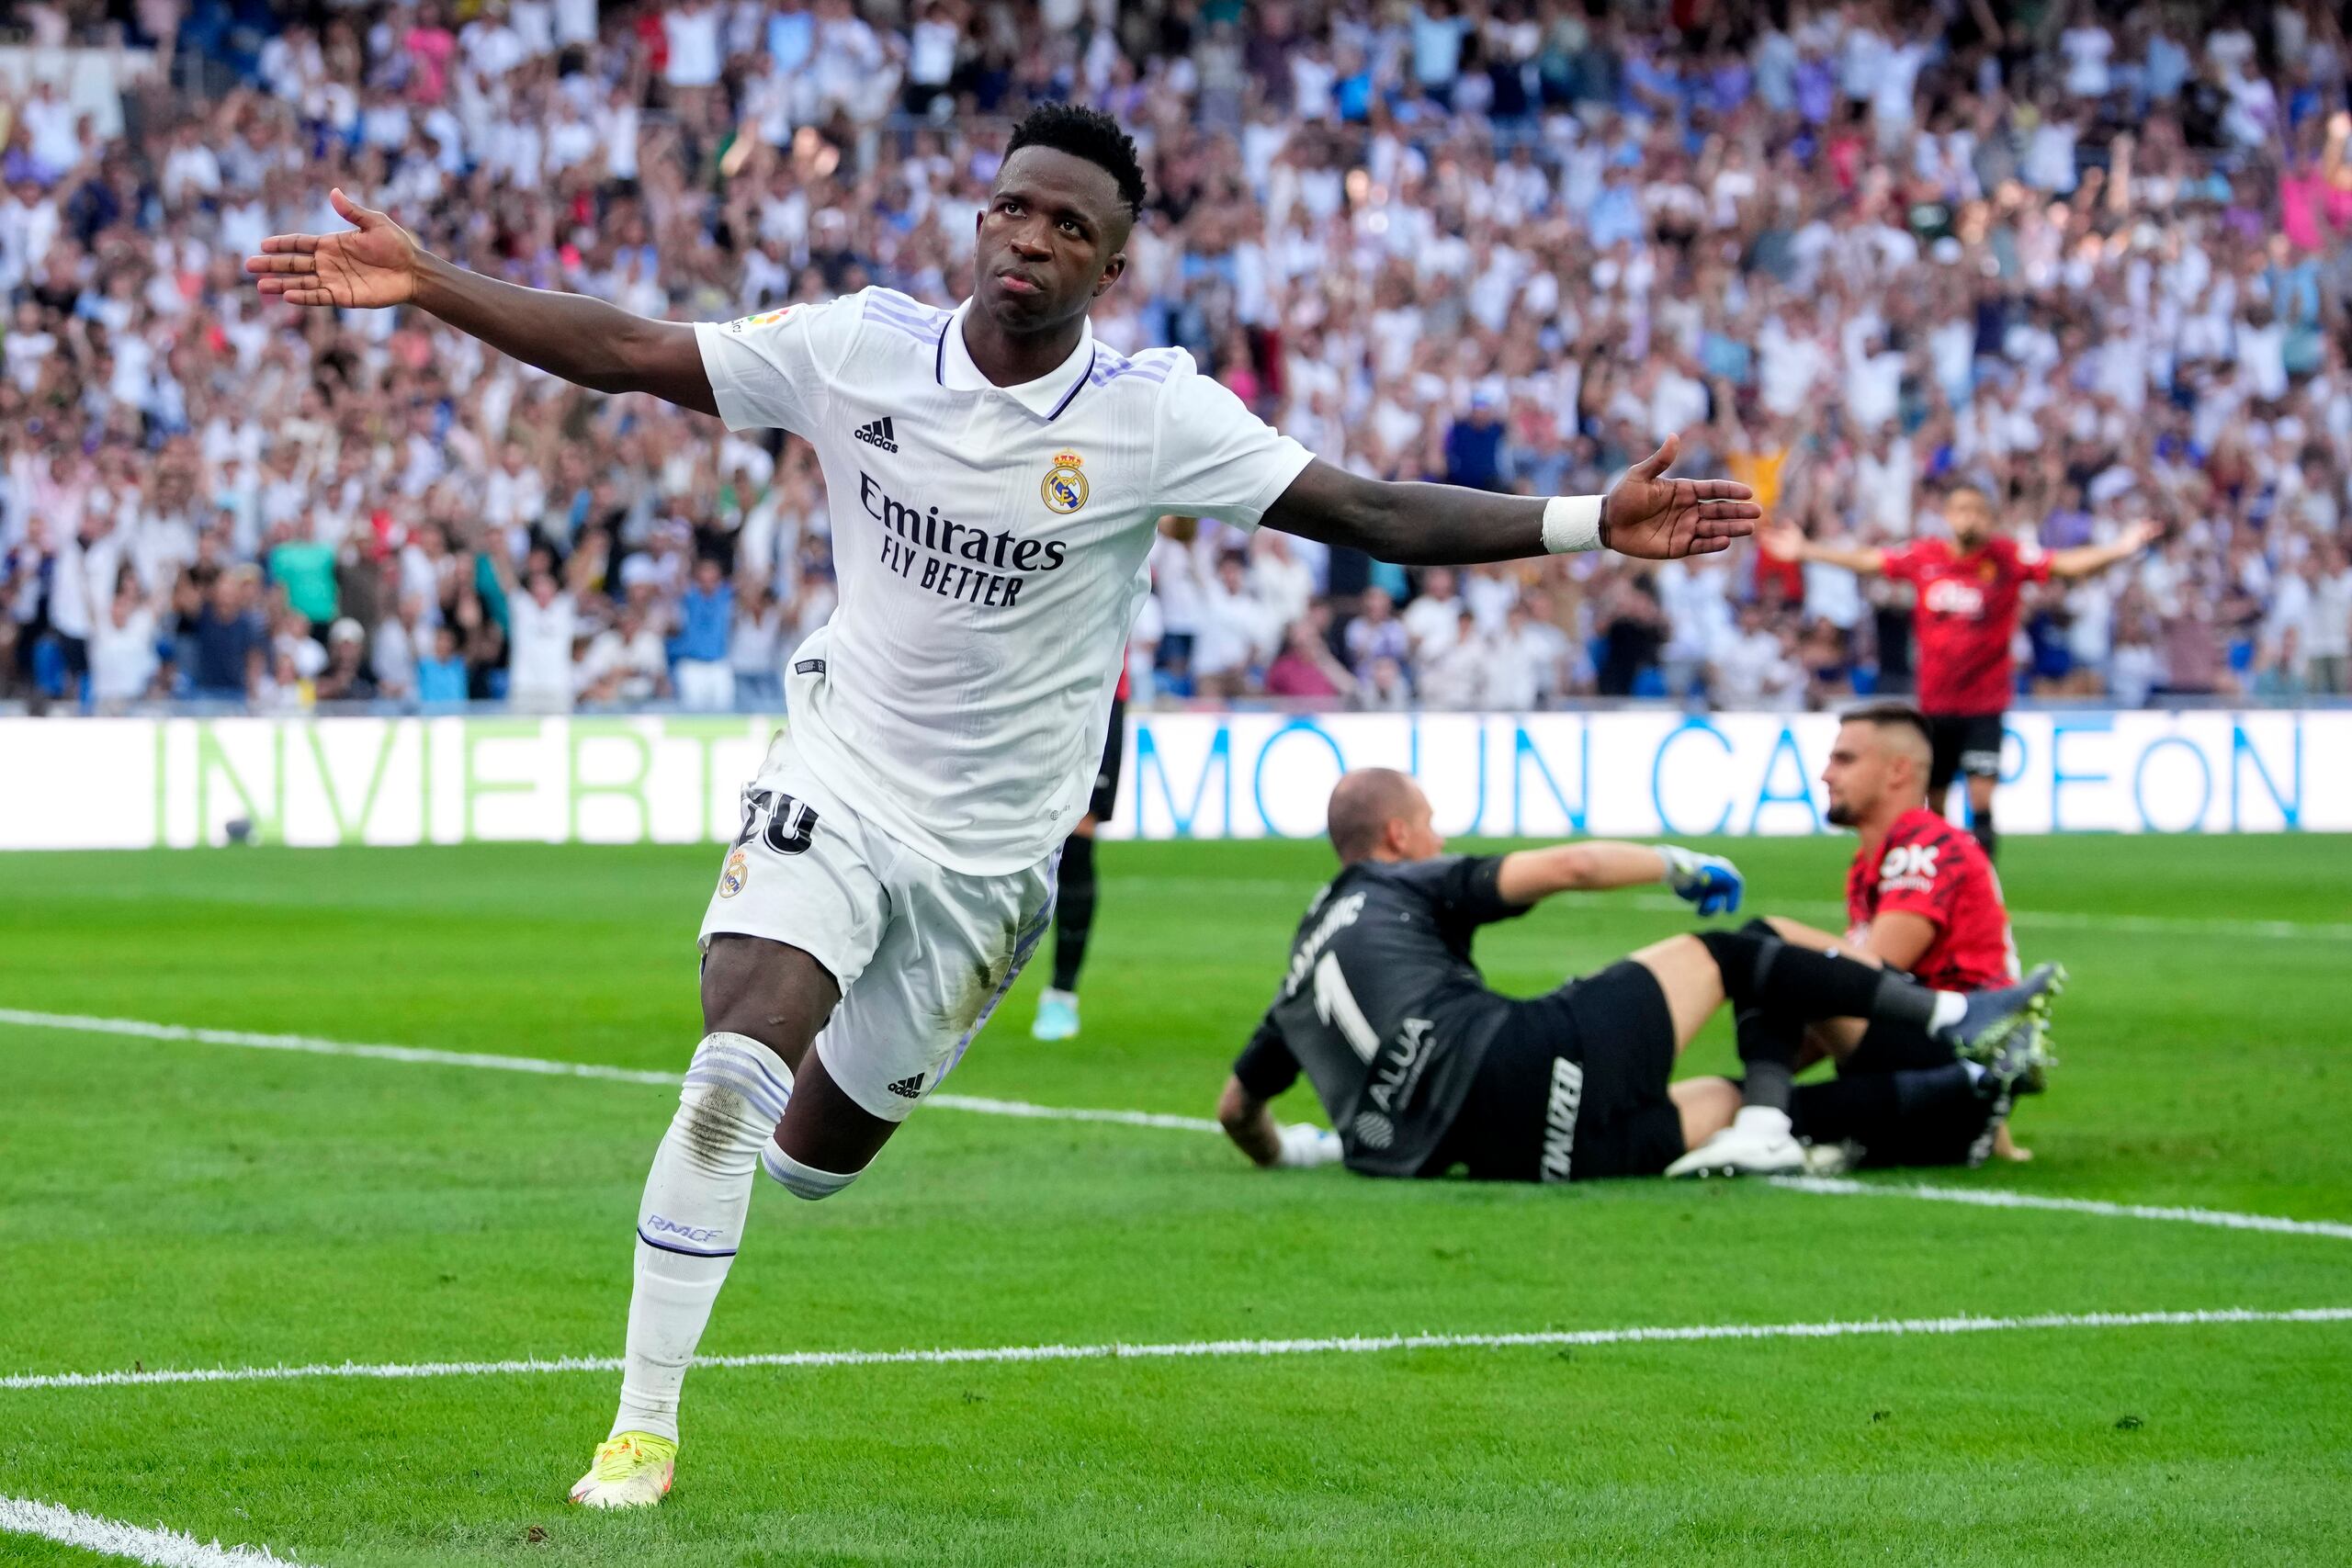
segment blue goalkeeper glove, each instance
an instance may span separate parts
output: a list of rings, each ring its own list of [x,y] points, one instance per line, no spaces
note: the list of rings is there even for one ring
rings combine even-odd
[[[1737,911],[1744,891],[1744,879],[1734,863],[1721,857],[1696,853],[1676,846],[1659,846],[1659,852],[1667,867],[1666,883],[1677,896],[1694,904],[1700,916],[1712,916]]]

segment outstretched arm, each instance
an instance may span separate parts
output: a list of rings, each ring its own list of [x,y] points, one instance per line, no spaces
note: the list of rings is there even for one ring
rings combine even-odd
[[[379,308],[411,302],[514,357],[601,393],[644,391],[704,413],[718,412],[692,324],[643,318],[588,297],[515,286],[475,274],[430,254],[388,215],[358,206],[337,188],[329,197],[337,213],[356,227],[350,233],[272,235],[244,265],[263,294],[313,308]]]
[[[2115,540],[2105,546],[2086,546],[2052,552],[2049,559],[2051,575],[2057,580],[2072,580],[2092,576],[2143,551],[2157,533],[2152,524],[2142,522],[2131,525]]]
[[[1834,547],[1811,540],[1796,525],[1785,524],[1768,529],[1758,538],[1766,553],[1777,559],[1820,562],[1867,576],[1880,574],[1884,570],[1885,552],[1878,547]]]
[[[1760,513],[1746,487],[1728,480],[1668,479],[1662,477],[1679,451],[1679,438],[1670,435],[1657,452],[1633,468],[1603,497],[1521,498],[1440,484],[1374,481],[1319,460],[1310,464],[1263,515],[1264,525],[1329,544],[1350,546],[1397,565],[1459,564],[1523,558],[1569,550],[1606,547],[1629,556],[1657,559],[1718,552],[1750,533]]]
[[[1498,871],[1497,890],[1507,902],[1525,908],[1560,891],[1607,890],[1663,883],[1708,915],[1737,909],[1744,881],[1732,863],[1718,857],[1700,854],[1674,846],[1651,846],[1616,840],[1587,840],[1539,850],[1513,852],[1504,856]]]

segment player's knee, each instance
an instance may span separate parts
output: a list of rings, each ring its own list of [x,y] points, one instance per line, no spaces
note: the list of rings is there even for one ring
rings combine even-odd
[[[792,1077],[780,1060],[754,1041],[737,1033],[713,1032],[699,1044],[681,1086],[678,1109],[673,1122],[673,1135],[682,1158],[712,1176],[747,1171],[759,1147],[770,1141],[790,1101]]]
[[[863,1169],[843,1174],[820,1170],[788,1155],[771,1137],[762,1152],[762,1166],[768,1175],[795,1196],[808,1201],[820,1201],[838,1193],[862,1175]]]
[[[763,1137],[772,1134],[789,1106],[793,1078],[790,1070],[774,1052],[752,1038],[738,1032],[713,1032],[699,1043],[680,1089],[682,1111],[708,1107],[737,1110],[747,1122],[763,1127]]]
[[[1744,982],[1753,973],[1766,944],[1778,943],[1781,939],[1767,921],[1758,919],[1736,930],[1717,929],[1690,933],[1690,938],[1706,950],[1729,985],[1736,978]]]

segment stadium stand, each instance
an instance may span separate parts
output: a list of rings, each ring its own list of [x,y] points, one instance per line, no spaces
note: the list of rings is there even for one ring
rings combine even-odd
[[[338,184],[469,266],[675,318],[720,319],[876,284],[951,304],[1008,119],[1032,100],[1068,96],[1114,110],[1145,150],[1151,205],[1094,329],[1115,350],[1173,343],[1324,458],[1374,473],[1548,493],[1592,491],[1669,430],[1682,433],[1685,472],[1728,472],[1817,536],[1890,542],[1932,528],[1945,481],[1988,484],[2012,526],[2052,547],[2101,540],[2143,514],[2171,532],[2141,563],[2038,598],[2019,637],[2028,692],[2115,703],[2345,694],[2352,646],[2351,135],[2345,39],[2328,5],[1669,5],[1283,3],[1117,6],[1084,0],[394,4],[52,0],[15,8],[21,41],[0,55],[0,698],[63,713],[174,701],[269,711],[491,702],[772,706],[780,666],[834,602],[821,485],[805,445],[750,441],[642,397],[603,400],[501,359],[413,312],[303,316],[254,297],[238,265],[268,232],[336,228],[324,194]],[[1538,707],[1604,696],[1799,708],[1906,682],[1905,589],[1739,551],[1662,568],[1592,556],[1420,574],[1285,538],[1170,525],[1130,655],[1139,703],[1200,698],[1363,706]]]

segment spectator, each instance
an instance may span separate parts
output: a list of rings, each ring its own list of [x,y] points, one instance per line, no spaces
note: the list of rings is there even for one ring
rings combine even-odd
[[[258,694],[267,672],[268,637],[253,604],[254,580],[250,568],[218,572],[201,594],[191,618],[195,654],[191,673],[191,695],[205,701],[241,704]]]
[[[99,712],[118,712],[130,704],[155,694],[163,670],[158,651],[159,618],[144,593],[134,572],[124,571],[107,611],[93,626],[89,646],[90,701]]]
[[[415,691],[419,703],[430,706],[462,703],[469,697],[469,671],[461,651],[458,628],[446,624],[433,628],[431,651],[417,660]]]
[[[1482,699],[1487,706],[1505,711],[1529,711],[1550,705],[1568,688],[1568,640],[1558,628],[1537,616],[1534,606],[1523,600],[1510,606],[1504,629],[1490,641]]]
[[[486,552],[505,603],[513,649],[508,696],[517,709],[553,711],[569,710],[575,697],[574,647],[584,633],[574,595],[561,589],[550,569],[533,567],[526,588],[519,592],[504,541],[492,530],[488,533]]]
[[[1465,710],[1478,708],[1485,700],[1487,671],[1494,651],[1480,631],[1470,610],[1465,607],[1460,610],[1453,637],[1436,652],[1426,658],[1417,658],[1413,665],[1413,687],[1422,705],[1438,710]]]
[[[1360,680],[1351,696],[1351,706],[1363,711],[1384,712],[1402,712],[1410,709],[1413,695],[1400,661],[1394,657],[1381,656],[1372,660],[1364,678]]]
[[[1444,438],[1444,478],[1448,483],[1483,490],[1509,489],[1510,468],[1506,445],[1506,429],[1498,415],[1492,394],[1481,389],[1471,393],[1468,415],[1449,426]]]
[[[419,671],[422,660],[431,649],[432,630],[425,622],[425,601],[420,594],[407,593],[401,597],[397,613],[379,623],[373,644],[370,667],[380,696],[399,702],[421,697]]]
[[[1603,650],[1598,659],[1597,689],[1602,696],[1664,695],[1657,665],[1666,633],[1666,620],[1654,579],[1645,572],[1622,575],[1611,583],[1600,608],[1599,633]]]
[[[734,588],[725,578],[722,563],[707,555],[695,562],[692,584],[679,599],[679,629],[672,646],[675,685],[681,705],[692,711],[728,711],[736,705],[735,671],[731,660],[730,632],[737,608]]]
[[[642,606],[632,601],[621,605],[615,624],[594,634],[578,660],[575,677],[580,698],[592,704],[635,703],[672,694],[666,652],[660,633],[652,626]]]
[[[1358,684],[1354,676],[1331,652],[1328,641],[1328,611],[1318,605],[1305,618],[1292,623],[1286,629],[1284,648],[1269,665],[1264,683],[1267,695],[1319,702],[1350,697]]]
[[[1410,640],[1402,623],[1395,615],[1392,599],[1386,591],[1374,586],[1363,592],[1357,615],[1346,625],[1343,638],[1348,662],[1361,682],[1372,682],[1374,664],[1384,660],[1396,662],[1401,670],[1410,652]]]
[[[781,680],[786,610],[759,581],[739,574],[728,658],[733,676],[732,698],[736,705],[758,712],[780,711],[784,703]]]
[[[1246,556],[1235,550],[1220,557],[1213,578],[1204,591],[1192,668],[1197,694],[1232,698],[1250,691],[1251,672],[1272,653],[1280,631],[1248,586]]]
[[[1458,578],[1453,568],[1440,566],[1428,569],[1422,575],[1419,589],[1400,617],[1407,634],[1411,656],[1417,662],[1436,657],[1456,638],[1464,606],[1457,590]]]
[[[317,702],[367,702],[379,695],[379,686],[367,666],[368,635],[357,620],[345,617],[335,622],[329,631],[327,664],[315,679],[313,689]]]

